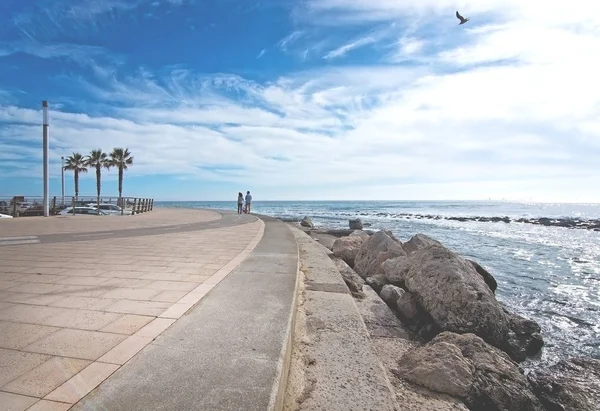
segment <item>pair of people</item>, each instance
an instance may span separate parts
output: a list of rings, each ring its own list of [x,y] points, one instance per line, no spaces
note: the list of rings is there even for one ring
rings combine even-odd
[[[237,206],[238,204],[238,214],[246,213],[250,213],[251,210],[252,196],[248,190],[245,197],[245,199],[241,192],[238,193]]]

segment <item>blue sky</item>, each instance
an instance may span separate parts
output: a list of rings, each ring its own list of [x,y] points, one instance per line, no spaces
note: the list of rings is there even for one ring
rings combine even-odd
[[[1,0],[0,5],[0,196],[42,194],[41,100],[48,100],[51,108],[51,195],[60,195],[60,157],[99,148],[128,147],[134,156],[134,165],[125,174],[124,196],[148,196],[165,200],[227,200],[240,191],[252,190],[256,200],[367,199],[497,199],[600,202],[600,58],[600,3],[587,1],[495,0],[254,0]],[[103,195],[116,194],[116,172],[108,171],[103,178]],[[93,172],[81,179],[81,194],[92,195],[96,192]],[[457,27],[456,8],[472,19],[464,26]],[[72,173],[65,173],[67,196],[73,193]]]

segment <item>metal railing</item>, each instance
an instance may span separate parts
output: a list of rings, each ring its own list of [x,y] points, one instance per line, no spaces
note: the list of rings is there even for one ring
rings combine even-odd
[[[6,197],[0,196],[0,214],[6,214],[14,217],[37,216],[44,216],[44,211],[43,204],[44,198],[40,196],[20,196]],[[150,198],[126,197],[100,197],[100,204],[113,204],[118,206],[125,210],[131,211],[131,214],[138,214],[148,212],[153,210],[154,200]],[[50,198],[50,215],[56,215],[61,211],[69,207],[87,207],[89,203],[94,207],[97,203],[97,196],[80,196],[77,200],[74,196],[69,200],[56,196]]]

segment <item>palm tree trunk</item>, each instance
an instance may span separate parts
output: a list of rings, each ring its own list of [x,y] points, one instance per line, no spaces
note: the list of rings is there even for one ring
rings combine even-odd
[[[74,174],[75,194],[75,200],[78,201],[79,187],[79,174],[77,169],[74,170]],[[75,214],[75,208],[77,204],[76,202],[75,204],[73,204],[73,214]]]
[[[99,209],[100,202],[101,186],[101,166],[99,165],[96,166],[97,187],[97,208]]]
[[[124,206],[122,198],[122,194],[123,176],[123,167],[121,166],[119,166],[119,174],[118,178],[119,178],[118,182],[119,198],[121,209],[121,213],[123,216],[124,212]]]

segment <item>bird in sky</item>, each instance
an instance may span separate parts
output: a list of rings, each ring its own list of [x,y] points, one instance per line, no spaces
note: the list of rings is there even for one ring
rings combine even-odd
[[[471,19],[469,18],[464,18],[457,10],[456,12],[456,16],[460,21],[459,25],[461,25],[465,23]]]

